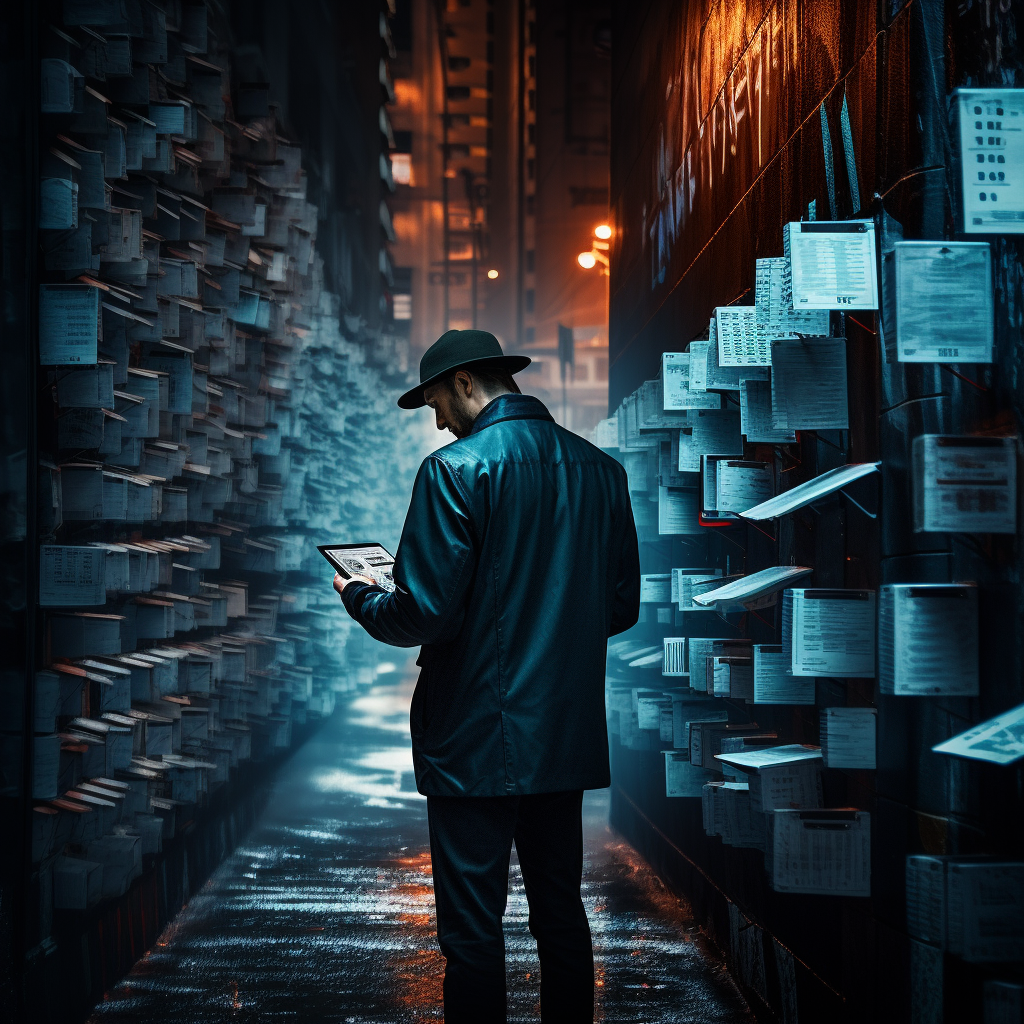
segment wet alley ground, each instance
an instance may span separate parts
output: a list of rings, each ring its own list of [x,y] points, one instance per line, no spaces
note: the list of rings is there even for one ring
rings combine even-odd
[[[150,952],[94,1012],[91,1024],[201,1024],[205,1022],[395,1022],[440,1021],[442,960],[436,948],[425,800],[415,793],[407,724],[413,676],[399,671],[381,673],[372,691],[343,708],[280,770],[265,812],[254,830],[173,921]],[[631,848],[607,827],[607,792],[589,793],[585,804],[586,864],[583,896],[593,931],[597,978],[597,1021],[732,1023],[753,1020],[724,969],[707,956],[681,902],[665,890]],[[539,983],[535,945],[527,929],[527,903],[514,856],[505,924],[510,1021],[539,1020]]]

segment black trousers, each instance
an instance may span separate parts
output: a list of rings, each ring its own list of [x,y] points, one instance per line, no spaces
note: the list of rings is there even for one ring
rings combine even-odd
[[[568,1024],[593,1021],[594,975],[590,929],[580,895],[583,860],[582,825],[582,790],[547,794],[485,798],[428,797],[428,817],[439,946],[446,959],[444,996],[445,1024],[506,1022],[505,946],[501,919],[506,906],[511,848],[514,839],[529,904],[529,930],[537,941],[541,972],[541,1021]]]

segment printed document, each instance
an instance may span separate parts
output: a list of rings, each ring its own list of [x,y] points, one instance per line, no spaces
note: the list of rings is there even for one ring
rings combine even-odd
[[[1024,703],[932,747],[932,751],[1003,765],[1013,764],[1024,757]]]
[[[694,603],[702,605],[737,603],[746,602],[781,590],[798,578],[808,575],[813,572],[813,568],[794,566],[776,566],[745,576],[709,593],[694,596]]]
[[[770,364],[770,341],[804,336],[827,336],[829,332],[829,310],[794,310],[792,306],[791,285],[789,279],[789,263],[785,257],[776,257],[756,260],[755,293],[755,304],[759,339],[764,348],[764,355]]]
[[[796,442],[796,431],[772,427],[772,418],[771,385],[770,381],[743,379],[740,383],[740,410],[741,432],[749,443],[783,444]]]
[[[829,310],[878,309],[878,295],[874,222],[869,220],[831,222],[813,221],[788,223],[784,229],[785,252],[790,264],[792,303],[795,310]]]
[[[773,498],[744,512],[744,519],[764,520],[777,517],[799,509],[834,494],[858,479],[878,471],[881,463],[855,463],[828,471]]]
[[[1024,234],[1024,94],[1020,89],[1006,88],[960,89],[954,93],[958,118],[961,161],[964,231],[968,234]]]
[[[872,678],[875,673],[875,593],[869,590],[837,589],[791,589],[784,593],[782,636],[784,646],[789,643],[793,676],[826,676],[846,678]]]
[[[992,363],[994,322],[991,254],[989,243],[900,241],[894,247],[897,358],[899,362]]]
[[[787,430],[816,430],[849,429],[845,338],[804,340],[772,342],[772,361],[771,384],[773,428]]]

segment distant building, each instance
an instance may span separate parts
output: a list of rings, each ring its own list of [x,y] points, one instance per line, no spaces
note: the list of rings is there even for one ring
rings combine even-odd
[[[394,279],[390,330],[410,339],[412,361],[446,329],[477,327],[495,332],[507,351],[528,352],[537,363],[521,376],[521,386],[548,402],[559,420],[584,433],[607,411],[607,274],[602,263],[583,270],[576,257],[594,246],[594,228],[608,221],[609,159],[609,9],[567,0],[536,5],[532,0],[497,0],[491,4],[449,0],[443,8],[426,0],[399,1],[392,25],[395,104],[390,109],[394,137],[390,165],[397,189],[392,202]],[[573,330],[576,367],[566,367],[564,408],[558,345],[559,323]]]

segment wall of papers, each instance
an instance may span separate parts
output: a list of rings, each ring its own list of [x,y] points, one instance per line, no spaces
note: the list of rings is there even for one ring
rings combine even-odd
[[[608,646],[607,701],[613,760],[612,821],[688,898],[751,1002],[784,1021],[1019,1021],[1024,998],[1019,969],[1024,953],[1020,764],[1024,763],[1018,469],[1021,454],[1020,315],[1024,262],[1017,186],[1024,164],[1019,41],[1009,20],[947,5],[839,3],[823,33],[786,4],[711,15],[697,4],[657,5],[617,29],[632,41],[613,95],[613,205],[622,227],[610,274],[611,415],[594,438],[625,465],[641,542],[642,621]]]
[[[31,778],[6,765],[3,778],[32,800],[28,945],[40,961],[59,962],[73,1000],[96,1001],[104,980],[79,955],[75,927],[87,930],[210,811],[230,815],[239,780],[287,750],[334,709],[336,698],[372,681],[375,659],[330,586],[332,572],[314,545],[354,536],[395,544],[418,456],[394,405],[394,380],[366,360],[387,346],[359,315],[358,296],[336,294],[318,247],[318,228],[342,199],[309,184],[308,167],[323,175],[322,153],[304,151],[248,51],[240,59],[218,5],[121,1],[51,4],[39,22],[41,68],[38,329],[38,668],[31,681],[34,709]],[[343,121],[332,128],[353,152],[370,151],[368,182],[382,204],[388,188],[378,175],[378,104],[386,101],[383,84],[361,123]],[[378,251],[339,253],[339,238],[330,237],[330,260],[378,266]],[[374,12],[367,46],[386,52]],[[102,972],[127,966],[102,949]],[[126,902],[122,922],[126,944],[132,912]],[[407,364],[391,351],[392,371]]]

